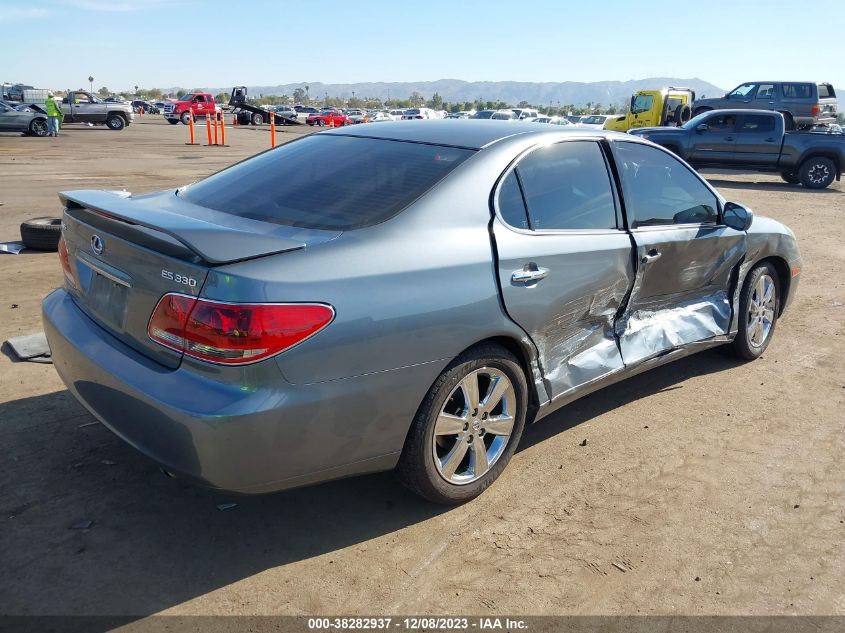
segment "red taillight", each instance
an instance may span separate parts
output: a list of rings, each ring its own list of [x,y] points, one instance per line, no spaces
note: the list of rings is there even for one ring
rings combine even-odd
[[[821,110],[821,108],[820,104],[814,104],[811,109],[811,114],[814,116],[819,114]]]
[[[59,239],[57,250],[65,278],[70,285],[74,287],[77,287],[75,276],[71,267],[69,253],[63,235]]]
[[[150,320],[148,334],[152,340],[192,357],[212,362],[231,365],[250,363],[275,355],[297,344],[316,333],[330,323],[335,315],[332,307],[324,304],[237,304],[223,303],[176,294],[167,294],[159,301]]]

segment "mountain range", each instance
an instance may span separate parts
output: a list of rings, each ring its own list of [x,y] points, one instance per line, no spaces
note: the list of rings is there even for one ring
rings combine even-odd
[[[437,92],[445,102],[459,102],[473,101],[479,98],[484,101],[501,101],[514,105],[524,100],[534,105],[554,104],[583,106],[588,103],[605,105],[627,103],[632,93],[641,89],[681,86],[694,89],[698,98],[724,95],[725,90],[698,78],[680,78],[653,77],[642,79],[623,81],[575,82],[542,82],[494,81],[470,82],[453,79],[418,82],[386,82],[327,84],[319,82],[305,82],[247,87],[251,96],[266,95],[292,95],[297,88],[308,89],[309,96],[314,99],[321,99],[325,96],[347,98],[354,96],[364,98],[391,99],[407,99],[412,93],[417,92],[427,99]],[[232,86],[204,88],[211,93],[228,92]]]

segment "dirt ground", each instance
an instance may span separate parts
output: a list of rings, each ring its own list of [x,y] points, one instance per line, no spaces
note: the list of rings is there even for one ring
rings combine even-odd
[[[845,184],[818,193],[785,184],[775,175],[706,173],[727,197],[787,223],[797,235],[804,259],[801,287],[763,359],[745,365],[711,350],[589,396],[526,430],[520,449],[499,481],[477,500],[452,510],[432,506],[406,493],[387,473],[261,497],[232,499],[173,480],[97,423],[70,397],[51,366],[0,360],[0,614],[477,614],[845,614],[845,463],[845,275]],[[185,147],[187,129],[147,116],[123,132],[68,126],[57,140],[0,136],[0,241],[18,239],[18,223],[29,217],[60,214],[57,190],[99,188],[149,191],[184,184],[269,146],[267,129],[229,129],[229,148]],[[40,331],[40,300],[62,281],[55,252],[0,256],[0,339]],[[288,128],[278,134],[286,140],[303,132]],[[70,529],[81,521],[93,521],[89,529]]]

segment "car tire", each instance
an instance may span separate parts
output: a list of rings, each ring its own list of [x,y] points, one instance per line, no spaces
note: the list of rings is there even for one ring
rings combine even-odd
[[[253,125],[260,125],[264,123],[264,117],[262,114],[258,113],[254,113],[251,118],[251,121]]]
[[[835,179],[837,172],[835,164],[831,159],[824,157],[812,157],[807,159],[801,164],[798,174],[802,185],[807,188],[812,189],[823,189],[830,185]]]
[[[754,360],[763,354],[774,334],[780,308],[780,281],[776,270],[770,263],[764,262],[754,267],[747,275],[740,294],[739,315],[739,328],[732,345],[736,355],[747,360]]]
[[[700,108],[696,108],[693,112],[693,117],[697,116],[705,112],[712,111],[712,108],[708,107],[702,107]]]
[[[168,123],[172,125],[177,125],[180,121],[176,119],[167,119]]]
[[[326,122],[322,119],[318,119],[316,123],[319,127],[324,127],[326,124]]]
[[[122,115],[116,114],[112,114],[107,117],[106,124],[109,128],[109,129],[118,131],[124,129],[126,122]]]
[[[36,118],[31,121],[28,129],[28,133],[34,136],[41,137],[46,137],[48,134],[48,125],[46,119],[40,118]]]
[[[179,120],[182,124],[187,125],[185,126],[190,125],[191,116],[190,112],[186,111],[181,114]]]
[[[24,245],[28,248],[46,251],[56,251],[61,234],[62,219],[51,217],[40,217],[25,221],[20,226],[21,239]]]
[[[801,183],[800,177],[796,172],[792,171],[782,171],[781,176],[784,181],[790,184],[796,185]]]
[[[397,477],[407,488],[434,503],[450,505],[466,502],[478,496],[498,478],[515,451],[525,424],[528,396],[526,379],[518,361],[509,351],[495,344],[482,344],[464,352],[443,371],[427,393],[413,421],[396,469]],[[485,424],[498,425],[495,433]],[[485,409],[484,399],[493,397]],[[494,385],[499,385],[494,395]]]

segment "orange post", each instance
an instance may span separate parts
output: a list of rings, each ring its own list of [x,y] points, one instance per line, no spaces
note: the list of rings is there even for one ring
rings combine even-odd
[[[332,114],[328,114],[327,116],[329,117],[329,123],[328,127],[333,128],[335,127],[334,122],[334,118]]]
[[[214,126],[213,124],[214,132],[214,144],[215,146],[219,144],[218,139],[218,113],[215,111],[213,115],[214,119]]]
[[[190,141],[189,145],[195,145],[195,134],[194,119],[192,111],[189,110],[190,115],[189,118],[189,135]]]
[[[208,146],[212,146],[211,120],[211,118],[207,112],[205,116],[206,120],[207,136]]]
[[[225,114],[221,113],[220,121],[221,137],[221,145],[226,147],[225,126]]]
[[[276,138],[275,133],[276,135],[275,124],[275,114],[271,112],[270,115],[270,130],[271,148],[274,148],[276,143]]]

